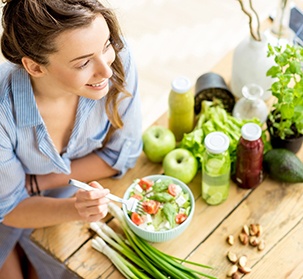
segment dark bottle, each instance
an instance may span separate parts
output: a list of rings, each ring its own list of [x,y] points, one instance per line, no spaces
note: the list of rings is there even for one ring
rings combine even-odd
[[[262,131],[260,126],[254,123],[246,123],[241,129],[241,137],[238,144],[237,149],[236,169],[235,174],[235,182],[240,188],[249,189],[255,188],[258,185],[263,181],[263,170],[262,166],[263,162],[263,154],[264,146],[263,142],[261,138]]]

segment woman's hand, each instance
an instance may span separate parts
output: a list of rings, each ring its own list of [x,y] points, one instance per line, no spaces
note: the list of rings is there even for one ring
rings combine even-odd
[[[75,207],[82,219],[88,222],[94,222],[98,221],[106,216],[108,212],[108,207],[109,199],[105,197],[109,193],[109,189],[104,189],[98,182],[94,181],[88,184],[97,190],[88,191],[82,190],[78,190],[76,193],[76,198]]]

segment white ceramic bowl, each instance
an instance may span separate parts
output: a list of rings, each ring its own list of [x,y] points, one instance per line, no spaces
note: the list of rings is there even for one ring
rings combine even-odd
[[[187,228],[191,221],[194,213],[195,203],[194,197],[191,191],[188,186],[179,180],[170,176],[162,175],[151,175],[149,176],[143,177],[149,180],[154,181],[161,179],[170,179],[176,184],[182,187],[183,191],[189,194],[191,205],[191,209],[189,214],[187,218],[183,223],[176,227],[172,229],[164,231],[155,231],[155,232],[144,230],[146,229],[141,228],[132,222],[129,216],[128,216],[126,207],[123,204],[123,212],[126,218],[126,220],[129,226],[134,233],[144,239],[151,242],[162,242],[170,240],[180,235]],[[132,184],[127,190],[124,195],[124,198],[128,198],[135,184]]]

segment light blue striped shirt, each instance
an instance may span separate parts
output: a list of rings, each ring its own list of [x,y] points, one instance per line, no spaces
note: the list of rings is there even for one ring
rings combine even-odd
[[[142,142],[141,111],[136,67],[129,51],[126,47],[120,54],[124,65],[126,76],[126,88],[133,96],[124,99],[118,109],[124,123],[124,127],[116,131],[106,146],[100,149],[110,126],[110,123],[105,111],[105,97],[98,101],[80,97],[76,117],[75,125],[65,152],[60,156],[54,146],[41,116],[37,108],[28,74],[25,70],[10,63],[4,63],[0,65],[0,223],[5,215],[9,212],[22,200],[29,196],[25,188],[25,174],[35,174],[40,175],[52,173],[70,173],[70,166],[71,160],[82,157],[92,152],[96,152],[101,158],[111,166],[119,171],[118,177],[124,174],[128,169],[133,167],[142,150]]]

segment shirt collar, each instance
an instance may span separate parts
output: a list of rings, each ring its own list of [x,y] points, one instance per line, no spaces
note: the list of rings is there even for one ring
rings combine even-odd
[[[36,126],[43,123],[43,121],[37,106],[32,87],[29,75],[22,67],[13,73],[12,78],[12,89],[13,97],[15,105],[16,121],[19,127],[31,127]],[[93,108],[97,101],[90,99],[80,97],[80,107],[78,113],[81,113],[83,115],[82,120],[87,118],[91,109]]]
[[[15,105],[16,121],[18,126],[20,127],[35,126],[42,123],[42,120],[36,104],[32,87],[28,73],[23,69],[19,69],[13,73],[12,78],[12,89],[13,97]]]

